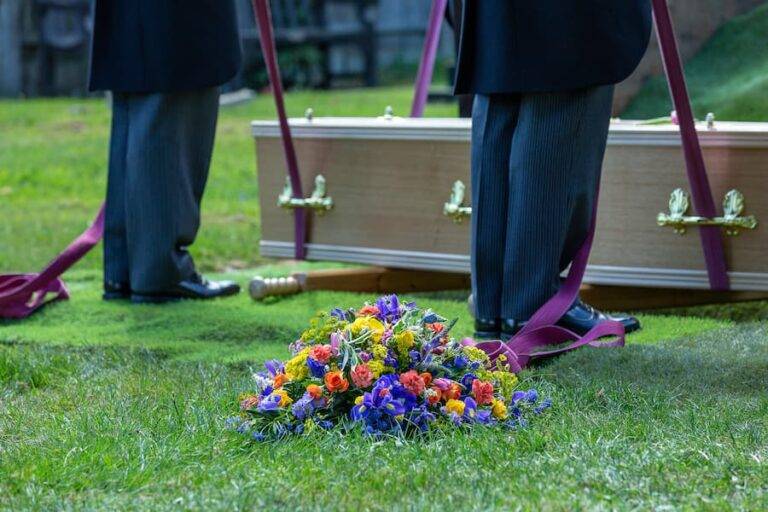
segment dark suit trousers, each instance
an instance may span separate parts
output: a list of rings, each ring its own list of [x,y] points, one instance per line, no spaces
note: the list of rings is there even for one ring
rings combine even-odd
[[[106,281],[130,284],[132,290],[141,293],[162,292],[195,272],[194,263],[186,248],[194,242],[200,223],[200,204],[207,179],[217,121],[219,92],[217,87],[185,92],[140,94],[114,93],[104,240],[104,269]]]
[[[576,91],[549,93],[528,93],[509,95],[477,95],[473,112],[472,148],[472,281],[477,317],[486,319],[503,318],[526,320],[558,290],[561,272],[567,267],[588,233],[605,151],[614,86],[601,86]]]

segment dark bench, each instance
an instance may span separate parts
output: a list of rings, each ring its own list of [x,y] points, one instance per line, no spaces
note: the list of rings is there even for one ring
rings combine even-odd
[[[304,86],[327,88],[337,79],[357,79],[367,86],[377,85],[377,36],[375,22],[379,0],[270,0],[276,43],[279,51],[288,50],[281,55],[281,65],[287,85],[294,83]],[[264,66],[258,41],[258,34],[250,7],[250,0],[240,0],[241,34],[243,41],[246,73]],[[363,69],[351,71],[333,71],[330,60],[331,50],[337,46],[355,47],[363,62]],[[355,14],[354,23],[342,26],[334,25],[328,18],[328,10],[335,6],[352,6]],[[302,49],[313,53],[318,58],[310,59],[300,53]]]

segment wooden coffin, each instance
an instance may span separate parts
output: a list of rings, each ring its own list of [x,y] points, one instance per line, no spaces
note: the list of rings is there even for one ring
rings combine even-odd
[[[464,210],[457,205],[446,207],[457,179],[467,186],[463,207],[469,207],[470,121],[463,119],[408,119],[396,118],[320,118],[291,120],[305,195],[310,196],[317,175],[323,175],[333,207],[324,214],[310,214],[307,258],[371,264],[399,268],[469,272],[470,222],[456,222],[447,212],[459,216]],[[682,235],[670,226],[659,226],[659,213],[670,216],[670,196],[674,189],[689,190],[677,126],[615,120],[611,127],[604,167],[597,236],[584,282],[599,284],[703,289],[709,287],[697,227],[692,226]],[[739,232],[737,236],[724,235],[725,247],[733,290],[768,291],[768,127],[768,123],[718,123],[698,126],[710,180],[718,205],[732,188],[744,193],[744,211],[738,211],[738,195],[729,195],[729,215],[736,224],[755,224],[751,229],[727,229]],[[261,255],[272,257],[293,257],[293,224],[291,212],[277,203],[286,183],[286,170],[277,122],[258,121],[251,124],[257,152],[262,224]],[[684,196],[678,193],[672,206],[682,212]]]

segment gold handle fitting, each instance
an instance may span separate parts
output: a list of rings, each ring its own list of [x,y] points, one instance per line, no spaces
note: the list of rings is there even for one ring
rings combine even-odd
[[[284,188],[278,199],[278,206],[290,210],[301,208],[309,208],[315,210],[321,215],[333,208],[334,202],[332,198],[327,195],[326,179],[321,175],[317,175],[315,179],[315,187],[309,198],[294,198],[291,185],[289,178],[286,178],[286,183]]]
[[[759,223],[754,215],[742,216],[745,205],[744,194],[734,189],[729,191],[725,196],[723,203],[724,216],[711,218],[698,216],[686,216],[690,206],[689,194],[678,187],[672,192],[669,202],[669,213],[659,213],[657,219],[658,226],[671,226],[675,232],[682,235],[686,233],[688,226],[718,226],[723,227],[727,235],[736,236],[743,230],[754,230]]]
[[[462,223],[464,218],[471,216],[472,212],[471,206],[463,206],[466,189],[465,185],[462,181],[458,180],[453,184],[451,195],[449,201],[444,204],[443,212],[445,216],[452,218],[454,222],[458,224]]]

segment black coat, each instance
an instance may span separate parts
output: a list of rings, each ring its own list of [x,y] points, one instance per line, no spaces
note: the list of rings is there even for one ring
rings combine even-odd
[[[547,92],[578,89],[584,87],[617,83],[625,79],[636,68],[648,45],[652,20],[649,0],[466,0],[462,23],[462,32],[455,88],[458,94],[473,93],[490,94],[494,93]]]
[[[226,83],[238,72],[241,57],[235,8],[232,0],[95,0],[94,31],[91,60],[90,89],[123,92],[165,92],[191,90]]]

